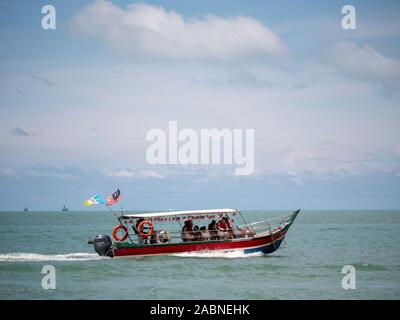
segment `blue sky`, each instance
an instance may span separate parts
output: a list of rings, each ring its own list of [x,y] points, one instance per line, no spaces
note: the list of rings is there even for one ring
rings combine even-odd
[[[60,209],[63,204],[80,211],[84,199],[96,193],[106,196],[119,187],[124,195],[124,207],[128,209],[197,209],[213,207],[233,207],[248,209],[400,209],[400,133],[399,129],[400,55],[400,4],[396,1],[306,1],[301,4],[297,1],[145,1],[0,1],[0,189],[0,210],[19,210],[26,205],[32,210]],[[223,165],[206,166],[150,165],[146,162],[146,132],[153,128],[167,129],[169,120],[177,120],[180,129],[187,128],[251,128],[255,130],[255,174],[243,177],[235,176],[231,167]],[[357,30],[344,30],[341,26],[341,7],[351,3],[357,12]],[[47,3],[56,7],[57,29],[44,31],[41,27],[41,9]]]

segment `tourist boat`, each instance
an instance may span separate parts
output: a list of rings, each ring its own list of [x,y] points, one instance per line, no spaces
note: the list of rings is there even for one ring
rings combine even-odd
[[[214,209],[212,210],[182,211],[151,213],[125,214],[116,216],[119,222],[112,230],[113,241],[109,235],[98,235],[93,240],[89,240],[88,244],[93,244],[96,252],[101,256],[113,257],[163,255],[192,252],[200,252],[217,251],[222,252],[241,251],[246,254],[260,252],[267,254],[274,252],[279,248],[300,210],[294,211],[291,215],[251,223],[247,223],[238,209]],[[204,224],[204,220],[212,221],[208,226],[204,225],[200,228],[192,224]],[[242,224],[234,226],[237,217],[241,218]],[[172,231],[173,225],[178,226],[179,231]]]

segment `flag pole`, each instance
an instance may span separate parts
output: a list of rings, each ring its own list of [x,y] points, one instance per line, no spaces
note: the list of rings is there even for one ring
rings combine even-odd
[[[123,225],[122,220],[121,222],[120,216],[117,215],[110,207],[110,206],[105,203],[104,204],[111,213],[116,217],[120,224],[121,225]],[[132,244],[133,242],[133,241],[130,236],[128,231],[128,237],[131,242]],[[122,214],[123,216],[123,212],[121,212]]]
[[[110,208],[111,207],[106,204],[104,204],[107,208],[115,217],[120,223],[121,225],[122,223],[120,217]]]

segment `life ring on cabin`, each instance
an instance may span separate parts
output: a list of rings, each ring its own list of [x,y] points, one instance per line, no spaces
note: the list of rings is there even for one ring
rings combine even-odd
[[[154,227],[152,223],[148,221],[144,221],[140,222],[137,228],[140,237],[146,239],[152,235],[154,231]],[[145,226],[150,229],[147,231],[149,232],[143,232],[143,230]]]
[[[230,222],[228,221],[225,222],[221,220],[219,220],[216,225],[217,229],[224,232],[231,231],[232,229]]]
[[[124,241],[128,236],[128,232],[127,228],[123,225],[117,225],[113,228],[112,233],[112,235],[115,240],[120,241]],[[123,232],[125,233],[121,236],[118,235],[118,231],[121,230],[125,231]]]

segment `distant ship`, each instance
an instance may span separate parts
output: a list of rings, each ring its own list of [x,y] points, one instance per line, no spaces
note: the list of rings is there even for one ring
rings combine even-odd
[[[28,212],[29,211],[28,207],[24,207],[23,210],[24,212]]]
[[[68,212],[68,208],[64,205],[62,209],[60,210],[63,212]]]

